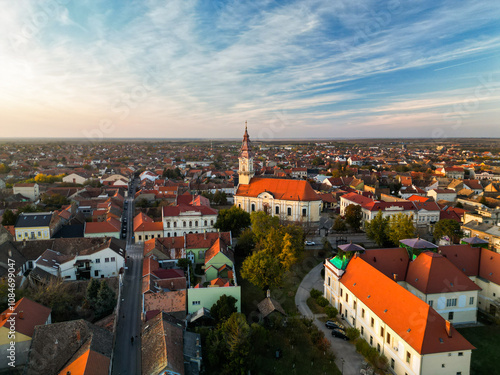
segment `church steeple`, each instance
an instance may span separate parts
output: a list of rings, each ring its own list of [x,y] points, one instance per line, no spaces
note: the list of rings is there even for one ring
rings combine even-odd
[[[242,144],[240,151],[239,162],[239,172],[238,170],[239,178],[239,184],[249,184],[250,180],[254,176],[253,163],[253,154],[251,149],[250,140],[247,128],[247,123],[245,120],[245,131]]]

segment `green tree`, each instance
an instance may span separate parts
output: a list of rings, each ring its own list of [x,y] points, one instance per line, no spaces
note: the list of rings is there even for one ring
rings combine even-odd
[[[339,232],[344,232],[347,230],[347,226],[345,220],[338,216],[335,220],[333,225],[332,228],[334,231]]]
[[[227,194],[224,192],[217,190],[214,195],[213,198],[213,202],[217,205],[226,205],[227,203]]]
[[[86,297],[91,306],[94,307],[96,302],[97,302],[98,292],[99,294],[100,285],[99,281],[96,279],[92,279],[88,285],[87,288],[87,292]]]
[[[233,313],[237,312],[236,304],[237,300],[232,296],[228,296],[224,293],[212,307],[211,306],[210,313],[214,319],[217,324],[225,322]]]
[[[381,209],[377,214],[370,222],[366,223],[365,227],[365,231],[368,238],[372,240],[380,247],[385,246],[389,243],[389,239],[387,234],[387,230],[389,222],[389,218],[384,218]]]
[[[279,259],[266,251],[267,250],[260,250],[247,257],[243,262],[241,272],[242,277],[246,279],[256,286],[264,290],[268,289],[272,286],[279,286],[283,283],[284,272]]]
[[[351,204],[346,207],[345,212],[345,220],[348,225],[355,231],[358,231],[361,225],[362,218],[362,214],[361,207],[362,206]]]
[[[17,215],[14,214],[10,209],[6,209],[3,214],[1,224],[5,226],[6,225],[15,225],[17,219]]]
[[[75,298],[68,290],[68,284],[64,283],[61,279],[55,279],[45,284],[35,284],[28,297],[36,302],[37,302],[52,309],[52,316],[53,322],[58,322],[70,319],[74,315]]]
[[[220,210],[218,214],[216,223],[215,223],[214,227],[222,231],[231,231],[233,237],[238,237],[242,230],[250,225],[250,215],[239,207],[235,206],[230,207],[232,208]]]
[[[233,313],[222,325],[221,330],[226,343],[228,358],[222,372],[224,374],[233,374],[246,375],[248,371],[250,352],[250,328],[244,315],[240,313]]]
[[[445,236],[449,237],[454,243],[457,243],[462,236],[461,226],[459,222],[451,219],[443,219],[438,221],[435,225],[433,235],[434,239],[437,241]]]
[[[241,233],[237,240],[235,248],[235,252],[237,255],[246,256],[250,254],[254,249],[256,244],[255,241],[255,237],[251,229],[252,228],[245,228]]]
[[[415,237],[416,231],[413,220],[413,215],[406,215],[402,213],[390,216],[388,227],[388,238],[395,246],[399,246],[399,241],[404,239],[413,238]]]
[[[276,228],[279,227],[279,219],[277,216],[273,216],[269,215],[262,211],[251,212],[253,213],[250,216],[252,228],[254,234],[257,241],[259,241],[266,236],[268,231],[272,228]]]
[[[115,292],[110,288],[105,280],[101,280],[100,286],[97,297],[95,313],[96,313],[96,319],[102,318],[110,314],[113,310],[116,305],[116,299]]]

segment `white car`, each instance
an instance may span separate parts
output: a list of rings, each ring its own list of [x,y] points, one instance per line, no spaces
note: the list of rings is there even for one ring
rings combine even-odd
[[[304,242],[306,246],[312,246],[316,245],[314,241],[306,241]]]

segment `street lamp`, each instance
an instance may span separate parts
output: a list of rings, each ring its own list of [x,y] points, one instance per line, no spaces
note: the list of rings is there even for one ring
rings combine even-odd
[[[341,374],[343,375],[343,368],[345,360],[342,358],[341,359],[342,366],[341,369]]]

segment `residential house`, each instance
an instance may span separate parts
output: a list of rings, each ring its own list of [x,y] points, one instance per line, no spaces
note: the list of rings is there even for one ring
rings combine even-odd
[[[13,185],[13,191],[14,195],[19,194],[25,197],[26,197],[33,202],[38,201],[38,200],[40,196],[40,192],[39,185],[36,183],[18,183]]]
[[[15,237],[16,241],[29,240],[36,240],[49,239],[55,233],[56,229],[53,223],[53,218],[54,216],[52,212],[37,212],[33,213],[21,213],[17,219],[14,227],[15,229]]]
[[[190,233],[195,233],[212,232],[216,231],[214,225],[217,219],[217,210],[203,205],[197,206],[180,204],[176,206],[166,206],[162,208],[163,235],[166,237],[174,237]]]
[[[85,238],[106,237],[113,237],[119,240],[120,234],[121,222],[115,218],[111,217],[105,221],[101,222],[85,222],[84,235]]]
[[[65,183],[70,183],[83,185],[84,184],[90,179],[90,175],[86,174],[84,174],[80,172],[81,173],[72,173],[68,175],[63,177],[62,180]]]
[[[462,229],[464,236],[469,237],[477,237],[488,242],[489,244],[489,249],[496,252],[500,252],[500,226],[496,225],[488,224],[473,220],[474,221],[469,221],[462,225]]]
[[[457,196],[457,194],[454,190],[448,189],[432,189],[427,192],[427,196],[432,197],[436,203],[437,202],[443,200],[443,201],[454,202]]]
[[[163,222],[156,222],[151,218],[143,213],[139,213],[133,220],[133,226],[134,236],[137,242],[142,242],[154,238],[159,238],[164,236],[164,226]]]
[[[77,374],[107,375],[109,373],[113,343],[113,333],[107,330],[82,319],[80,319],[36,327],[29,354],[29,359],[24,371],[25,375],[56,374],[62,375]]]
[[[18,368],[26,364],[28,360],[28,355],[36,326],[51,324],[51,309],[33,301],[25,297],[23,297],[16,302],[10,309],[10,307],[1,314],[0,329],[0,349],[3,354],[0,358],[0,369],[11,369],[14,367]],[[10,354],[12,343],[14,341],[14,355]],[[13,362],[14,366],[8,364]]]

